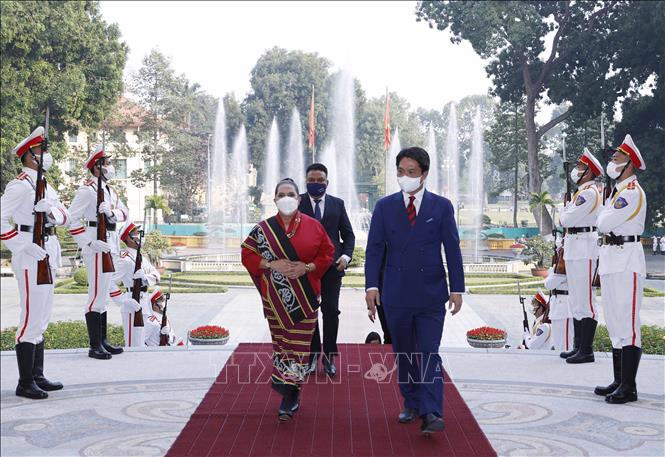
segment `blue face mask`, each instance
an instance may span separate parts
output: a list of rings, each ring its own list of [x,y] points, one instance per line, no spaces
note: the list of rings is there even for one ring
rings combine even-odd
[[[314,198],[318,198],[322,197],[325,193],[327,186],[327,184],[321,183],[307,183],[307,190],[308,194]]]

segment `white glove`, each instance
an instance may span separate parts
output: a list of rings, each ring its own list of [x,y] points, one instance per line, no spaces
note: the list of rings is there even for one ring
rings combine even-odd
[[[111,246],[107,243],[103,241],[99,240],[93,240],[87,245],[95,252],[110,252],[111,250]]]
[[[165,335],[169,335],[170,333],[170,327],[167,325],[160,330],[160,334]]]
[[[143,282],[141,283],[145,285],[148,283],[147,278],[145,273],[141,268],[134,273],[133,278],[134,280],[139,279]]]
[[[114,215],[113,211],[112,211],[110,203],[106,201],[103,201],[103,202],[99,204],[98,212],[101,213],[99,214],[103,213],[108,217],[113,217]]]
[[[132,298],[126,298],[123,304],[126,309],[132,312],[137,312],[141,310],[142,308],[141,304]]]
[[[51,212],[52,204],[52,202],[47,198],[42,198],[34,207],[34,211],[37,212]]]
[[[43,260],[46,257],[47,253],[45,250],[38,245],[30,241],[26,246],[21,252],[39,261]]]

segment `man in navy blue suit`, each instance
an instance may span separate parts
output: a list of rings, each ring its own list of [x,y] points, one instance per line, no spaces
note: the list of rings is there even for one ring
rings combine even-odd
[[[383,306],[392,338],[393,348],[396,354],[399,387],[404,400],[404,408],[398,417],[399,422],[406,424],[422,417],[421,430],[423,434],[430,434],[443,429],[443,372],[439,349],[442,336],[447,301],[453,316],[462,308],[462,295],[465,290],[462,258],[452,202],[424,189],[430,163],[429,156],[423,148],[414,147],[400,151],[396,161],[398,182],[402,191],[382,198],[376,203],[371,222],[366,251],[365,273],[366,277],[366,301],[370,320],[374,321],[377,306]],[[451,291],[449,294],[442,256],[442,244],[445,254]],[[381,292],[379,296],[380,270],[385,256],[385,265]]]
[[[355,241],[355,236],[342,199],[329,195],[326,191],[328,183],[328,171],[324,164],[313,163],[306,169],[306,177],[307,193],[302,194],[299,209],[302,213],[315,218],[323,225],[335,248],[334,262],[322,278],[321,283],[321,309],[323,324],[323,365],[325,373],[332,378],[336,375],[336,367],[334,363],[334,356],[338,354],[337,341],[339,322],[339,298],[342,279],[344,272],[352,258]],[[311,354],[309,372],[315,372],[318,356],[321,352],[321,342],[318,324],[314,333],[310,350]]]

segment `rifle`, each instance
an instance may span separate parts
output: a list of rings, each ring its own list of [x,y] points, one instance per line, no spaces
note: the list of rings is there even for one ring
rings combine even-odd
[[[105,159],[106,158],[102,157],[96,161],[96,166],[99,172],[98,178],[97,195],[97,240],[107,242],[107,221],[106,214],[99,212],[99,205],[104,201],[103,178],[102,164]],[[101,252],[102,260],[102,272],[106,273],[115,272],[115,270],[111,254],[110,252]]]
[[[555,246],[554,248],[556,252],[553,261],[554,272],[558,274],[566,274],[564,255],[564,245],[563,241],[565,238],[565,230],[563,230],[561,247],[556,248],[556,229],[554,229],[553,234],[555,238]],[[564,195],[564,206],[572,201],[570,181],[569,177],[570,171],[570,163],[565,157],[565,151],[564,153],[564,163],[563,161],[565,175],[566,187],[566,191]]]
[[[134,272],[136,273],[138,271],[142,268],[142,257],[141,252],[142,239],[144,234],[143,230],[139,230],[139,239],[137,243],[137,251],[136,255]],[[141,279],[134,279],[132,289],[132,298],[139,303],[141,303],[141,291],[143,284]],[[133,327],[143,327],[144,325],[142,309],[134,312],[133,323]]]
[[[169,335],[165,335],[161,334],[161,330],[166,327],[168,322],[167,315],[167,305],[170,298],[171,289],[172,281],[172,275],[169,275],[169,287],[168,291],[165,295],[165,301],[160,330],[160,341],[159,346],[169,346]]]
[[[49,105],[46,108],[45,120],[44,139],[41,144],[41,157],[38,162],[37,175],[37,179],[35,189],[35,205],[46,196],[46,181],[43,175],[43,159],[48,150],[48,135],[50,111]],[[48,239],[46,232],[46,213],[34,211],[33,239],[32,242],[45,249],[45,244]],[[46,257],[38,262],[37,267],[37,285],[49,284],[53,284],[52,272],[50,267],[48,253]]]
[[[523,312],[523,327],[524,331],[529,332],[530,332],[528,321],[527,313],[526,312],[524,303],[525,299],[522,295],[521,292],[521,288],[520,283],[521,282],[517,281],[518,292],[520,304],[521,304]],[[521,344],[525,345],[526,344],[525,339],[523,339]]]
[[[610,177],[605,173],[604,177],[602,195],[602,201],[603,207],[606,203],[606,202],[610,197],[612,192],[612,188],[611,181]],[[597,288],[601,287],[600,277],[598,273],[599,263],[599,259],[598,259],[595,270],[592,282],[592,286]],[[614,149],[607,147],[602,147],[601,152],[602,155],[609,163],[611,155],[614,153]]]

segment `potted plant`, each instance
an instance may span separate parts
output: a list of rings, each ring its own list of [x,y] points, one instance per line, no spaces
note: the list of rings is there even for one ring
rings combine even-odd
[[[515,256],[519,256],[523,251],[526,247],[524,244],[518,242],[514,243],[509,247]]]
[[[209,345],[214,344],[223,345],[227,343],[230,335],[229,330],[219,326],[211,325],[213,326],[201,326],[191,330],[188,334],[188,338],[191,344],[196,345]]]
[[[486,326],[469,330],[467,333],[467,340],[470,346],[477,348],[503,348],[506,343],[507,334],[504,330]]]
[[[536,236],[536,237],[529,239],[525,242],[526,247],[522,252],[525,257],[524,262],[527,265],[531,263],[535,265],[531,270],[532,275],[543,277],[547,276],[547,269],[545,266],[545,262],[550,259],[553,253],[554,243],[546,240],[541,236]]]

